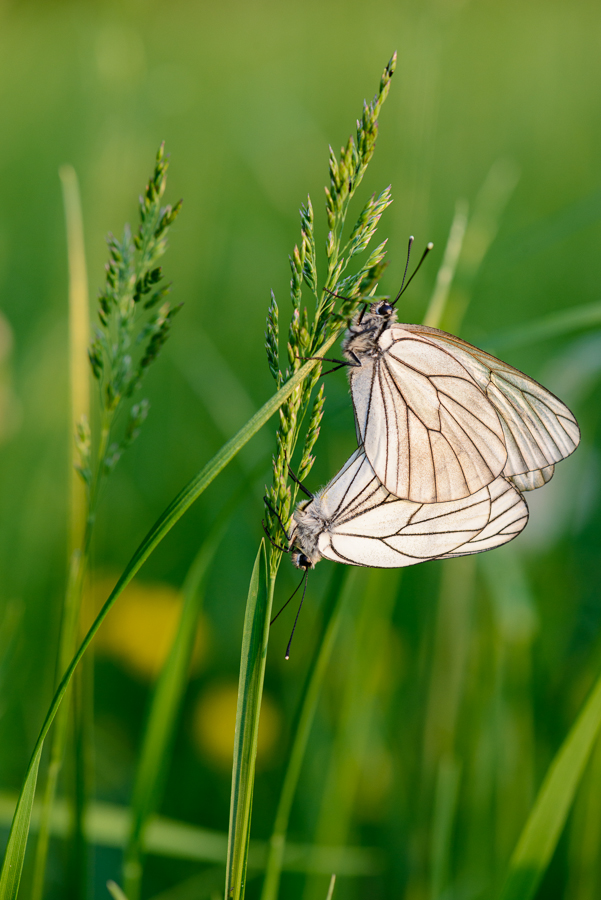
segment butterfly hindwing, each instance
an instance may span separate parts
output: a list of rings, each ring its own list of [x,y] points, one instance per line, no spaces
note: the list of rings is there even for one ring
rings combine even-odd
[[[512,539],[527,523],[527,507],[518,491],[502,476],[468,497],[459,500],[426,504],[399,498],[391,494],[378,479],[363,451],[358,449],[334,479],[304,508],[303,515],[312,515],[318,530],[317,545],[320,555],[334,561],[353,565],[386,568],[404,567],[431,559],[474,553],[500,545]]]

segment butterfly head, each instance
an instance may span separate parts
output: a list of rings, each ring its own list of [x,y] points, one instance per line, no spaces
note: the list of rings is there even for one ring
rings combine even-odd
[[[369,311],[369,315],[385,321],[389,320],[396,316],[396,311],[393,305],[386,300],[382,300],[375,303],[371,304]]]
[[[299,503],[293,515],[294,526],[290,537],[292,550],[291,559],[294,566],[305,571],[313,568],[318,561],[323,557],[318,547],[319,539],[326,527],[321,507],[319,495],[312,499]]]
[[[314,567],[314,563],[309,558],[300,548],[296,547],[292,550],[291,559],[294,566],[306,572]]]

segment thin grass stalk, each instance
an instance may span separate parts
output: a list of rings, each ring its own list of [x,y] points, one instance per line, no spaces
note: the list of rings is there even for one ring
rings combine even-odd
[[[312,359],[295,373],[285,385],[277,391],[235,436],[231,438],[174,499],[152,527],[134,553],[110,595],[98,614],[69,665],[55,693],[32,752],[15,812],[0,878],[0,900],[14,900],[18,893],[40,759],[45,739],[59,709],[74,673],[95,635],[114,603],[157,546],[187,510],[252,437],[273,415],[319,362]],[[325,342],[319,352],[324,354],[339,336],[339,328]]]
[[[114,900],[129,900],[129,899],[117,883],[112,880],[108,880],[106,884],[107,889]]]
[[[322,625],[299,704],[299,710],[293,730],[293,740],[276,813],[273,831],[269,843],[265,878],[260,900],[277,900],[286,844],[286,838],[290,814],[317,706],[339,628],[346,583],[349,569],[336,565],[324,605]]]
[[[457,200],[453,219],[441,265],[438,271],[433,293],[423,320],[423,324],[430,327],[439,327],[443,316],[452,282],[461,252],[468,221],[468,205],[466,200]]]
[[[382,709],[382,695],[387,678],[391,647],[389,642],[390,624],[401,579],[401,570],[360,569],[353,572],[352,589],[359,602],[355,609],[348,603],[348,628],[340,657],[347,660],[335,737],[321,794],[319,813],[314,842],[318,846],[347,843],[356,796],[376,713]],[[304,900],[319,900],[323,895],[323,878],[308,878],[303,896]]]
[[[268,577],[265,540],[261,540],[251,578],[244,620],[235,733],[225,889],[226,900],[239,900],[244,897],[249,844],[258,732],[271,613],[275,584],[275,576]]]
[[[84,484],[76,469],[76,454],[74,436],[81,421],[89,419],[90,397],[88,349],[89,335],[89,303],[81,205],[77,176],[72,166],[63,166],[59,171],[62,186],[66,223],[69,276],[69,382],[70,398],[69,437],[69,498],[68,553],[68,580],[62,615],[57,668],[57,681],[63,675],[75,650],[82,599],[85,564],[82,559],[82,549],[88,516],[87,496]],[[36,849],[31,896],[32,900],[41,900],[43,890],[50,834],[50,820],[59,775],[64,758],[71,707],[71,703],[65,702],[55,727],[44,797],[41,823]],[[75,753],[76,780],[86,777],[78,771],[81,754]],[[75,829],[81,835],[81,815],[77,815]]]
[[[178,717],[186,688],[198,622],[203,600],[202,584],[226,531],[227,523],[221,515],[212,531],[201,547],[187,575],[182,589],[183,603],[178,628],[154,692],[141,746],[132,795],[131,807],[132,821],[123,864],[124,890],[129,900],[137,900],[140,894],[144,837],[151,814],[155,812],[160,801]]]
[[[457,727],[463,700],[469,652],[470,634],[475,578],[475,558],[469,556],[444,563],[437,606],[424,729],[420,792],[416,833],[422,837],[416,844],[416,852],[421,856],[414,875],[421,882],[430,883],[431,897],[437,897],[445,888],[444,879],[449,875],[448,852],[457,798],[458,775],[454,780],[453,773],[458,773],[459,767],[456,757],[458,736]],[[425,861],[427,853],[429,866]],[[426,836],[429,829],[429,842]]]
[[[450,754],[443,757],[439,762],[436,786],[430,851],[431,867],[431,889],[430,894],[431,900],[438,900],[445,896],[448,883],[450,879],[450,865],[452,857],[452,841],[454,821],[456,813],[459,793],[460,779],[460,766]]]
[[[535,749],[533,721],[532,672],[532,646],[538,627],[536,605],[514,543],[495,552],[475,557],[478,567],[485,580],[493,614],[494,665],[493,726],[492,740],[495,748],[494,779],[494,794],[495,821],[491,846],[494,851],[494,859],[489,871],[497,889],[504,878],[508,860],[532,804],[534,795]]]
[[[437,327],[458,334],[471,301],[474,285],[486,255],[498,232],[503,213],[519,178],[519,171],[516,165],[509,160],[500,159],[493,164],[475,198],[462,241],[461,251],[456,262],[456,270],[452,277],[444,306],[444,311],[439,315]]]

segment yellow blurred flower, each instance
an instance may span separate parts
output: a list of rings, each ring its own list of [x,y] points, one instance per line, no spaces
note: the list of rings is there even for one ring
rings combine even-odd
[[[226,683],[212,684],[200,695],[194,711],[192,723],[192,734],[195,745],[204,757],[219,769],[229,769],[232,764],[237,702],[237,684],[233,682]],[[268,763],[281,731],[281,716],[275,704],[268,695],[264,693],[262,703],[258,735],[257,766]]]
[[[99,653],[116,659],[132,674],[145,680],[155,680],[166,658],[176,632],[182,605],[182,595],[171,586],[163,583],[148,583],[135,581],[129,585],[118,599],[98,632],[95,645]],[[93,609],[98,610],[114,586],[116,578],[103,577],[95,580],[89,593]],[[192,658],[192,671],[197,670],[206,653],[207,637],[207,622],[201,617]]]

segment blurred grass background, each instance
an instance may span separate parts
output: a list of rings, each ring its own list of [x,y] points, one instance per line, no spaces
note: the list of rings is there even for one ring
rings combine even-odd
[[[479,344],[495,346],[495,335],[555,312],[598,301],[601,239],[601,10],[594,2],[482,2],[278,3],[27,2],[0,8],[0,311],[0,728],[0,791],[16,791],[52,690],[65,562],[68,440],[66,243],[58,168],[71,162],[80,177],[91,294],[103,280],[104,236],[135,217],[135,202],[161,139],[171,155],[169,200],[185,197],[164,269],[184,307],[147,389],[153,407],[141,437],[120,463],[104,497],[93,555],[99,600],[171,497],[274,390],[262,347],[269,288],[274,288],[285,321],[289,275],[287,256],[298,237],[298,206],[311,192],[320,238],[326,237],[321,194],[327,173],[327,145],[345,142],[364,98],[373,96],[383,64],[397,48],[399,64],[380,122],[380,139],[362,190],[364,197],[392,182],[394,204],[382,219],[380,236],[389,236],[391,265],[381,286],[393,293],[401,280],[407,234],[435,242],[435,257],[405,296],[401,319],[422,320],[458,198],[473,204],[493,164],[506,159],[520,175],[476,279],[461,334]],[[601,332],[592,328],[504,349],[501,356],[541,380],[572,406],[582,426],[583,444],[544,490],[528,497],[532,520],[522,538],[504,551],[395,573],[357,573],[350,579],[344,618],[292,814],[290,837],[297,842],[360,845],[379,850],[373,875],[338,879],[335,897],[478,898],[493,895],[542,776],[600,669],[599,383]],[[149,692],[176,620],[181,583],[204,536],[233,491],[248,487],[208,577],[197,649],[161,811],[165,816],[225,832],[227,824],[236,686],[244,601],[260,530],[262,484],[269,479],[270,427],[256,437],[170,534],[99,634],[96,670],[96,792],[99,800],[127,805]],[[253,838],[270,837],[296,707],[332,566],[324,562],[313,577],[289,664],[282,659],[293,612],[272,632],[254,803]],[[601,892],[601,755],[597,751],[539,896],[591,900]],[[310,486],[328,481],[355,445],[352,413],[344,373],[327,379],[327,409]],[[210,896],[213,865],[149,856],[143,894],[151,898],[180,884],[178,898]],[[283,875],[282,897],[325,898],[328,876]],[[104,898],[106,878],[120,879],[118,850],[95,850],[94,895]],[[48,897],[63,897],[64,846],[52,844]],[[279,590],[285,600],[296,580],[285,560]],[[251,879],[248,896],[258,896],[259,878]]]

